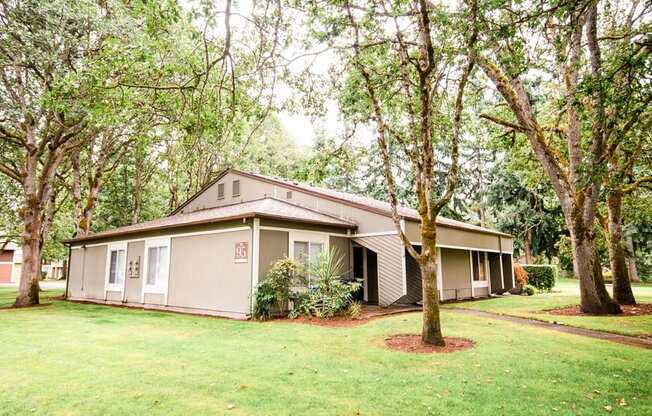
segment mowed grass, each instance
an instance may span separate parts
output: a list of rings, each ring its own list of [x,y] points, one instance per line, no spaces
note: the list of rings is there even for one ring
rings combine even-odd
[[[510,296],[471,302],[465,302],[447,305],[446,307],[474,309],[483,311],[501,313],[538,319],[553,322],[559,322],[569,325],[634,336],[652,335],[652,315],[634,316],[567,316],[551,314],[547,310],[580,303],[579,281],[572,279],[560,279],[551,293],[537,294],[531,297],[521,296]],[[652,284],[634,284],[633,289],[638,303],[652,303]]]
[[[492,415],[500,414],[543,415],[609,414],[630,415],[652,415],[652,351],[512,323],[478,318],[444,310],[442,316],[445,335],[472,338],[477,344],[474,349],[449,354],[423,355],[389,351],[384,346],[384,338],[391,334],[419,332],[421,321],[419,312],[379,319],[354,328],[328,328],[288,322],[248,322],[55,301],[49,307],[0,310],[0,414],[59,415],[163,414],[250,415]],[[2,299],[14,297],[11,289],[0,289]]]
[[[0,286],[0,309],[5,308],[11,307],[14,303],[16,299],[17,293],[17,289],[13,287],[7,286]],[[51,302],[52,298],[63,295],[65,289],[42,289],[39,295],[42,304],[46,304]]]

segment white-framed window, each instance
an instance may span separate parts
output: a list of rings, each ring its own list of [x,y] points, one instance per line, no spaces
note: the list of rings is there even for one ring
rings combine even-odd
[[[218,200],[223,199],[224,199],[225,195],[225,184],[223,183],[218,183],[217,188],[217,194],[218,192],[217,198]]]
[[[321,253],[329,249],[329,236],[326,234],[304,231],[290,231],[290,242],[289,253],[291,258],[302,263],[308,272],[310,271],[310,268],[318,263]],[[317,277],[308,273],[308,283],[310,287],[314,285]]]
[[[170,253],[170,238],[162,238],[160,239],[152,239],[146,240],[145,247],[145,257],[143,274],[144,280],[144,288],[143,293],[153,293],[166,294],[169,275]]]
[[[112,243],[114,244],[109,244],[107,252],[106,271],[106,290],[115,291],[123,291],[126,272],[126,261],[127,247],[126,243]]]
[[[294,259],[302,263],[307,274],[308,280],[308,286],[310,287],[314,286],[317,277],[311,273],[313,267],[319,264],[320,256],[324,249],[324,245],[322,242],[300,241],[294,241]]]

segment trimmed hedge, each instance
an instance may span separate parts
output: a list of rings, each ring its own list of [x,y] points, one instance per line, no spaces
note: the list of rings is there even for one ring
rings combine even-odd
[[[552,265],[523,265],[523,267],[528,274],[528,284],[536,287],[540,291],[551,291],[555,284],[557,271],[556,266]]]

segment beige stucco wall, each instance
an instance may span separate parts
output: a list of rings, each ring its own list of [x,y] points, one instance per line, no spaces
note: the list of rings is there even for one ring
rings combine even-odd
[[[330,236],[329,242],[329,246],[331,250],[335,249],[341,258],[341,274],[345,276],[350,276],[352,272],[351,255],[351,242],[349,238],[345,237],[340,237]]]
[[[104,299],[105,295],[104,289],[105,284],[107,245],[96,246],[76,249],[71,251],[71,260],[69,290],[71,296],[93,299]]]
[[[120,302],[122,301],[122,292],[120,291],[107,291],[105,296],[107,301],[111,301]]]
[[[144,298],[144,304],[155,305],[165,305],[165,296],[164,294],[156,293],[145,293]]]
[[[259,269],[259,281],[263,281],[273,263],[280,259],[288,256],[288,249],[289,233],[285,231],[267,230],[260,230],[260,243],[259,258],[260,262]]]
[[[84,249],[76,249],[70,251],[70,260],[68,282],[67,281],[68,289],[68,296],[81,296],[81,284],[83,269],[83,263]]]
[[[168,305],[178,307],[197,308],[239,313],[249,313],[250,307],[251,279],[251,234],[248,230],[224,233],[183,237],[175,237],[171,239],[170,279],[168,291]],[[234,263],[235,242],[247,242],[249,246],[249,258],[246,263]]]
[[[471,274],[469,256],[469,252],[465,250],[452,249],[442,248],[441,251],[443,291],[442,296],[442,300],[454,299],[456,295],[454,289],[459,289],[459,297],[471,297]]]
[[[405,226],[404,231],[409,240],[413,242],[421,242],[420,226],[420,222],[410,221],[405,221]]]
[[[494,235],[480,233],[439,226],[437,229],[437,244],[443,246],[466,247],[477,249],[499,250],[498,236]]]
[[[502,248],[503,252],[513,252],[513,238],[477,232],[461,230],[460,229],[439,225],[437,228],[437,244],[443,246],[465,247],[498,251]],[[411,242],[421,242],[420,227],[420,223],[413,221],[405,221],[405,232]]]
[[[136,241],[134,242],[129,242],[127,249],[127,270],[131,262],[132,267],[136,267],[136,263],[139,263],[138,268],[139,272],[137,278],[133,278],[129,276],[129,269],[127,272],[125,286],[125,300],[128,302],[141,302],[141,296],[143,280],[142,272],[144,265],[144,241]]]
[[[513,253],[513,238],[501,237],[501,241],[502,249],[503,252]]]
[[[478,287],[474,288],[474,297],[487,297],[489,289],[486,287]]]

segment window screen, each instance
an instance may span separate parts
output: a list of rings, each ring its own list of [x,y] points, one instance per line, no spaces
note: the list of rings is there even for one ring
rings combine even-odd
[[[309,244],[310,243],[306,242],[295,241],[294,244],[294,258],[305,264],[307,262],[308,248]]]
[[[123,282],[125,271],[125,250],[112,250],[110,254],[109,282],[111,284],[120,284]]]
[[[321,243],[294,241],[294,259],[300,262],[306,269],[308,276],[308,284],[311,288],[317,276],[312,276],[311,269],[319,263],[321,253],[323,250],[324,245]]]
[[[219,185],[218,183],[218,199],[223,199],[225,195],[225,192],[224,183],[220,183]]]
[[[160,246],[158,247],[149,247],[148,252],[148,260],[147,285],[158,286],[165,283],[165,279],[167,278],[168,270],[168,246]]]
[[[286,195],[286,199],[292,199],[292,191],[287,191]]]
[[[310,263],[313,264],[317,264],[319,261],[320,255],[323,249],[323,244],[310,243],[309,251],[310,253]]]

